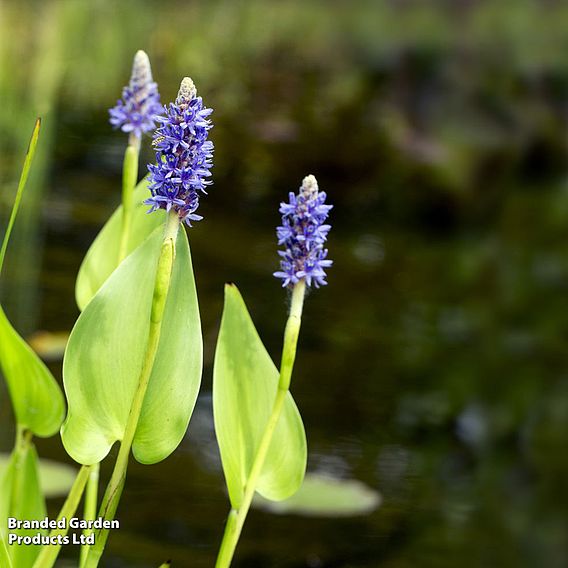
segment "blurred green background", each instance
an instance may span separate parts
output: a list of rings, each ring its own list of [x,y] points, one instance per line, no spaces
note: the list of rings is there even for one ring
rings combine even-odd
[[[181,76],[190,75],[214,113],[215,183],[200,209],[205,219],[190,232],[206,342],[204,385],[187,438],[172,457],[155,467],[133,465],[119,513],[123,529],[111,535],[105,567],[149,567],[171,557],[175,566],[212,567],[228,507],[211,424],[211,359],[221,313],[223,281],[237,282],[269,350],[278,361],[287,297],[271,274],[277,268],[275,233],[278,203],[311,172],[333,202],[329,286],[308,297],[293,387],[306,424],[310,449],[310,470],[359,479],[382,492],[383,504],[373,515],[343,519],[309,519],[252,511],[238,552],[235,567],[327,568],[350,567],[564,567],[568,565],[568,192],[567,166],[568,78],[568,5],[561,1],[292,1],[0,1],[0,200],[3,228],[12,202],[18,173],[36,114],[45,118],[38,156],[0,290],[7,313],[22,333],[69,330],[78,314],[73,297],[74,277],[89,245],[118,202],[125,135],[111,130],[107,114],[128,79],[133,55],[140,47],[149,53],[163,101],[174,99]],[[9,401],[0,389],[0,450],[10,450],[13,438]],[[65,461],[60,440],[39,441],[41,455]],[[153,158],[146,140],[142,163]],[[49,510],[55,515],[62,503],[53,501]],[[60,361],[51,366],[60,378]]]

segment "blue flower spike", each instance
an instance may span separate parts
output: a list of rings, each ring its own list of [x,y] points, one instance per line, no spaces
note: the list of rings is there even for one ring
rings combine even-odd
[[[163,111],[157,86],[153,80],[150,62],[147,54],[140,49],[135,55],[129,84],[122,90],[122,97],[113,108],[109,110],[111,125],[115,128],[119,128],[124,132],[130,134],[139,140],[143,134],[155,129],[156,116]]]
[[[156,164],[148,165],[151,196],[144,202],[151,207],[150,212],[160,209],[176,211],[181,221],[190,226],[192,221],[198,221],[203,218],[196,213],[201,195],[205,195],[207,186],[211,184],[210,180],[214,145],[208,138],[208,132],[214,126],[208,117],[213,111],[203,105],[202,98],[198,96],[194,83],[190,78],[186,77],[182,80],[176,101],[163,108],[163,115],[158,118],[159,126],[154,133],[153,145],[156,150]]]
[[[317,180],[313,175],[309,175],[304,178],[298,194],[289,193],[289,203],[281,202],[280,211],[282,215],[282,225],[277,228],[278,245],[284,245],[284,250],[277,251],[281,258],[281,270],[274,273],[276,277],[282,279],[283,287],[297,284],[300,280],[304,280],[308,288],[313,285],[317,288],[327,284],[325,268],[332,266],[332,261],[327,258],[328,251],[324,246],[331,226],[324,223],[333,205],[325,205],[326,193],[319,191]]]

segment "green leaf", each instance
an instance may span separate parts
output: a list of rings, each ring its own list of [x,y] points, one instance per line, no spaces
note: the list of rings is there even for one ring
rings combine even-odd
[[[3,479],[0,485],[0,526],[4,532],[4,536],[7,540],[7,517],[13,517],[20,520],[43,519],[46,515],[45,502],[41,490],[38,473],[38,458],[34,445],[30,443],[24,448],[13,454],[9,464],[4,473]],[[27,568],[32,566],[41,548],[39,545],[21,545],[13,544],[7,546],[12,560],[13,566],[19,568]],[[27,535],[31,536],[44,531],[15,529],[10,531],[22,536]]]
[[[320,474],[307,474],[302,486],[291,498],[278,502],[273,502],[256,495],[253,502],[255,507],[277,514],[293,514],[311,517],[347,517],[368,514],[374,511],[381,504],[381,497],[379,493],[361,482],[356,480],[343,480]]]
[[[122,222],[122,204],[115,211],[102,229],[89,249],[82,263],[77,277],[75,293],[78,306],[83,310],[110,275],[118,267]],[[159,226],[163,226],[165,219],[165,211],[159,210],[147,215],[149,207],[142,202],[149,196],[148,183],[144,178],[133,191],[132,225],[127,248],[127,255],[133,251]]]
[[[228,284],[225,288],[225,303],[214,363],[213,396],[215,427],[230,498],[233,508],[239,508],[250,471],[276,396],[279,373],[263,345],[236,285]],[[304,476],[307,458],[307,447],[303,423],[292,396],[288,393],[280,419],[275,431],[256,489],[263,496],[272,500],[282,500],[293,494],[301,484]]]
[[[158,228],[138,249],[124,260],[80,315],[71,333],[65,354],[63,367],[64,383],[69,409],[67,418],[62,428],[62,440],[67,451],[77,462],[88,465],[99,462],[106,456],[114,442],[123,438],[128,416],[137,386],[147,343],[155,275],[162,242],[163,228]],[[133,445],[133,452],[137,460],[143,463],[156,463],[168,456],[177,446],[185,434],[195,403],[200,384],[202,368],[202,340],[197,298],[188,242],[185,231],[181,229],[178,236],[170,289],[167,298],[158,348]]]
[[[7,382],[18,424],[24,428],[31,430],[36,436],[45,437],[53,435],[59,430],[65,414],[65,406],[61,389],[52,375],[45,365],[13,328],[0,306],[0,366]]]
[[[51,436],[58,430],[63,419],[65,410],[63,398],[60,388],[48,369],[10,324],[0,305],[0,366],[7,382],[18,424],[39,436]],[[39,118],[35,125],[29,145],[17,190],[14,204],[0,251],[0,271],[1,271],[10,237],[15,221],[37,144],[41,123]]]
[[[77,473],[75,468],[65,464],[45,459],[39,459],[39,474],[40,484],[43,495],[47,498],[65,496],[73,484]],[[11,458],[10,454],[0,454],[0,478],[8,468]]]
[[[0,530],[0,566],[8,568],[13,568],[13,566],[8,550],[3,533]]]

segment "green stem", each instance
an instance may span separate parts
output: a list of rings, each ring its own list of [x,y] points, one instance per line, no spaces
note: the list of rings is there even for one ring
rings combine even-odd
[[[58,521],[64,518],[68,520],[74,515],[77,509],[93,466],[87,466],[83,465],[79,471],[66,500],[57,518]],[[61,548],[61,544],[48,545],[43,546],[39,555],[34,563],[33,568],[51,568],[54,564]],[[64,528],[53,529],[50,533],[50,538],[57,539],[61,543],[63,537],[67,535],[68,529],[68,522],[66,522]]]
[[[112,475],[104,495],[98,515],[106,520],[113,520],[117,509],[124,485],[129,457],[157,351],[161,332],[161,325],[171,278],[175,253],[175,242],[179,226],[179,217],[173,210],[167,218],[164,239],[158,264],[151,311],[149,335],[144,359],[137,389],[134,396],[121,445]],[[85,568],[95,568],[98,564],[102,555],[109,533],[109,529],[99,529],[96,533],[94,545],[90,547],[85,564]]]
[[[131,134],[129,139],[129,143],[125,152],[123,164],[122,195],[122,223],[118,257],[118,263],[120,264],[127,254],[132,222],[133,198],[133,193],[137,182],[138,176],[140,145],[140,138]]]
[[[12,483],[11,490],[9,511],[16,511],[16,500],[20,498],[24,493],[22,477],[24,474],[24,469],[23,465],[26,458],[26,455],[30,448],[33,435],[31,431],[27,430],[21,425],[17,424],[15,445],[13,450],[14,468],[14,477]]]
[[[291,308],[285,331],[278,389],[273,405],[271,414],[267,423],[252,466],[246,485],[242,503],[238,509],[232,509],[227,521],[223,538],[216,563],[216,568],[229,568],[241,533],[256,490],[257,483],[266,459],[274,433],[281,415],[285,400],[289,389],[301,323],[301,318],[305,293],[305,282],[302,280],[295,285],[293,292]]]
[[[85,493],[84,515],[84,520],[95,520],[97,511],[98,489],[100,468],[100,464],[98,463],[93,465],[89,476]],[[81,546],[80,559],[79,567],[84,568],[89,550],[89,545],[86,544]],[[85,529],[83,533],[86,537],[93,533],[93,529]]]

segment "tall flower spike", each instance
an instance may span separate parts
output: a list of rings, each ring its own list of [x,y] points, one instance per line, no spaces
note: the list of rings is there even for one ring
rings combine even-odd
[[[162,112],[157,85],[153,80],[149,58],[144,51],[140,50],[135,54],[129,85],[123,88],[122,97],[113,108],[109,109],[111,125],[116,128],[120,128],[123,132],[130,133],[139,138],[146,132],[153,130],[155,126],[156,115]]]
[[[284,287],[304,279],[309,287],[314,284],[316,288],[327,283],[324,269],[332,266],[332,261],[327,259],[328,250],[324,246],[331,225],[323,224],[333,206],[325,204],[326,193],[319,191],[316,178],[311,174],[304,178],[298,194],[289,193],[289,203],[282,202],[280,208],[282,216],[282,225],[277,228],[278,245],[284,245],[285,249],[278,252],[281,258],[281,269],[273,275],[282,279]]]
[[[151,196],[144,202],[151,206],[149,213],[159,208],[176,211],[180,219],[191,226],[191,222],[203,219],[196,212],[201,194],[206,194],[205,188],[212,183],[207,178],[211,176],[212,159],[214,147],[212,142],[207,139],[213,123],[207,118],[213,110],[203,106],[202,98],[198,96],[193,80],[187,77],[182,80],[176,101],[163,108],[165,115],[157,118],[160,125],[154,133],[153,144],[156,150],[156,164],[148,165]]]

